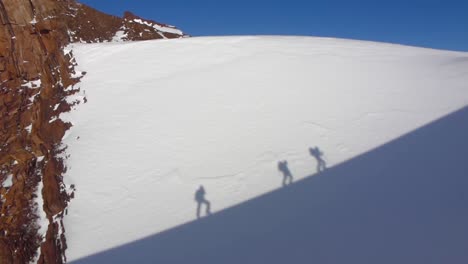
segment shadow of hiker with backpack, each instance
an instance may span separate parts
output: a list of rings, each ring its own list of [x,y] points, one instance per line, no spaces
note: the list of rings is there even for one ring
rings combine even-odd
[[[292,183],[293,181],[293,177],[288,167],[288,163],[285,159],[284,161],[279,161],[278,164],[278,170],[282,172],[283,173],[283,177],[282,186],[284,187],[287,185]]]
[[[314,148],[309,148],[310,155],[314,157],[316,159],[317,163],[317,173],[319,173],[325,170],[326,168],[326,162],[323,160],[322,155],[323,157],[323,153],[317,146]]]
[[[207,199],[206,201],[205,195],[206,193],[204,188],[203,185],[200,185],[200,186],[196,192],[195,193],[195,200],[197,203],[197,208],[196,215],[198,220],[201,216],[200,215],[200,211],[203,204],[205,205],[206,211],[206,215],[210,215],[211,214],[210,207],[211,205],[209,201]]]

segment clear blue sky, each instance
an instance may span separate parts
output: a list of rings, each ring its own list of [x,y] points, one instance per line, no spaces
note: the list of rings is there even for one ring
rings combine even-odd
[[[185,32],[194,36],[231,35],[299,35],[335,37],[379,41],[442,49],[468,51],[468,0],[395,0],[375,1],[335,0],[290,0],[286,1],[264,0],[234,0],[230,1],[216,0],[196,0],[192,1],[172,0],[78,0],[106,13],[121,16],[126,9],[142,17],[177,26]]]

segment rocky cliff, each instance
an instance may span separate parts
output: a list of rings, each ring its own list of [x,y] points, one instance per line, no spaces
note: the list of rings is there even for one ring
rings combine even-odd
[[[79,89],[79,81],[82,76],[82,72],[75,72],[75,63],[72,52],[64,52],[64,47],[71,42],[94,42],[140,40],[185,37],[183,33],[174,27],[141,18],[126,12],[123,18],[107,15],[72,0],[0,0],[0,169],[0,264],[9,263],[65,263],[66,233],[62,220],[65,216],[67,206],[73,196],[74,186],[66,186],[63,181],[63,175],[66,170],[66,147],[61,142],[66,132],[73,124],[60,120],[60,113],[71,111],[86,99]]]

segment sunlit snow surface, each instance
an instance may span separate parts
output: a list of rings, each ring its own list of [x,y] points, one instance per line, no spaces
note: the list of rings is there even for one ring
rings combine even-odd
[[[194,193],[201,184],[205,187],[213,213],[281,187],[282,175],[278,168],[278,161],[286,160],[295,181],[316,172],[316,160],[309,154],[309,148],[317,146],[321,149],[328,167],[339,164],[463,107],[468,104],[468,54],[369,42],[305,37],[207,37],[139,42],[94,44],[76,44],[72,47],[81,71],[87,72],[81,84],[88,102],[65,116],[74,126],[65,140],[71,155],[67,162],[69,169],[65,178],[67,184],[75,184],[77,189],[65,220],[69,261],[151,235],[196,219]]]

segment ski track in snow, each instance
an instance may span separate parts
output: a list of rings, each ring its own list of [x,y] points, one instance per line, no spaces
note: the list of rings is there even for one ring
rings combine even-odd
[[[463,107],[468,104],[468,54],[369,42],[309,37],[206,37],[124,43],[76,44],[71,45],[81,71],[88,72],[80,84],[89,102],[63,117],[75,124],[65,142],[69,147],[68,171],[65,180],[67,184],[75,184],[77,189],[65,221],[68,242],[67,259],[73,260],[153,234],[160,232],[195,219],[194,193],[200,184],[204,185],[214,213],[221,210],[281,187],[282,176],[278,170],[278,161],[287,160],[295,181],[316,173],[316,162],[307,149],[317,146],[322,150],[328,167],[339,164]]]

